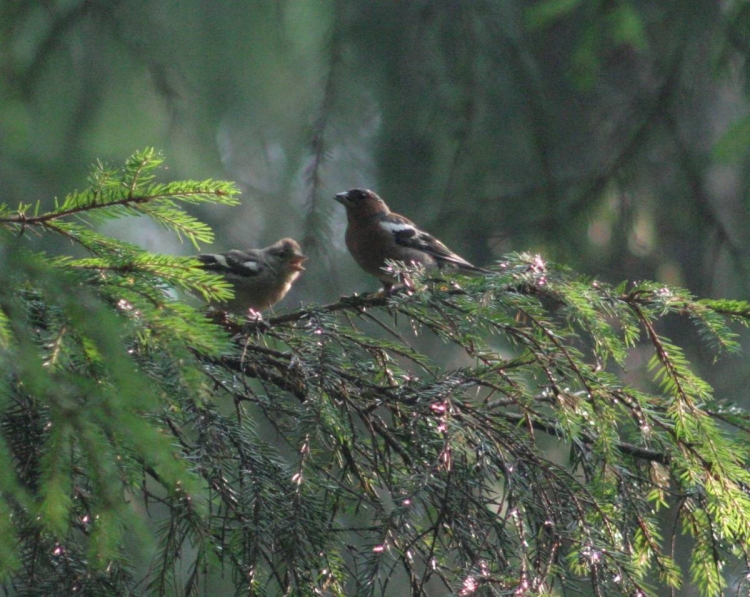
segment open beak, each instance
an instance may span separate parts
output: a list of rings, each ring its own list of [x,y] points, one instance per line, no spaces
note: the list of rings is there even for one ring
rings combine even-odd
[[[303,271],[306,269],[302,265],[308,258],[308,257],[300,254],[294,256],[289,262],[290,269],[297,271]]]

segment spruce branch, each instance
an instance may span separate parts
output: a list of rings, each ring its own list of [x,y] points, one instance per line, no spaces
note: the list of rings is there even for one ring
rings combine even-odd
[[[412,475],[419,476],[420,461],[435,474],[451,477],[467,452],[481,459],[479,447],[487,441],[500,456],[497,466],[535,462],[536,492],[558,474],[536,453],[537,431],[570,445],[572,466],[580,466],[593,488],[581,493],[544,495],[547,518],[557,521],[564,498],[577,505],[576,522],[582,533],[565,537],[575,547],[567,556],[583,558],[571,570],[592,576],[597,586],[605,586],[604,575],[617,576],[633,590],[649,592],[639,579],[651,560],[666,585],[678,586],[681,576],[672,559],[661,551],[659,526],[655,520],[652,500],[691,498],[696,483],[725,503],[723,516],[748,517],[738,486],[747,483],[739,445],[718,430],[718,420],[745,428],[742,417],[718,417],[705,407],[709,389],[691,370],[682,353],[657,332],[656,323],[666,312],[689,317],[719,351],[736,351],[736,342],[726,320],[748,324],[748,305],[697,301],[683,290],[642,283],[629,289],[576,281],[564,270],[546,265],[534,256],[512,256],[492,275],[477,279],[423,279],[413,292],[346,297],[326,305],[308,307],[262,321],[225,323],[246,356],[230,365],[235,372],[273,384],[292,395],[302,410],[315,407],[324,396],[359,421],[350,440],[336,442],[333,447],[362,486],[374,484],[365,472],[393,452]],[[443,483],[430,500],[438,516],[421,532],[427,543],[416,537],[402,541],[397,531],[384,526],[372,545],[386,545],[400,555],[411,549],[426,562],[450,550],[450,524],[442,519],[448,497]],[[642,334],[663,370],[662,393],[648,394],[623,385],[604,365],[609,355],[617,366]],[[436,371],[421,359],[408,359],[414,348],[404,331],[382,320],[413,321],[477,361],[460,370]],[[623,521],[604,506],[593,515],[589,509],[606,495],[608,483],[599,476],[599,466],[608,471],[629,502],[638,539],[621,553],[616,546]],[[517,536],[531,540],[526,525],[535,524],[529,495],[508,493],[502,502],[516,511]],[[717,569],[729,546],[716,544],[697,570],[715,586]],[[708,502],[697,503],[710,528],[693,521],[690,533],[718,533],[718,512],[709,513]],[[370,448],[378,456],[368,465],[357,462],[370,459],[365,452],[348,448],[362,441],[355,430],[359,424],[370,431]],[[550,560],[538,559],[528,566],[528,582],[543,587]],[[494,336],[504,337],[521,352],[502,358],[485,343]],[[357,322],[374,322],[390,340],[349,332]],[[421,425],[441,432],[406,445],[402,425],[415,434]],[[543,392],[532,393],[521,382],[542,375],[545,381]],[[390,578],[374,555],[369,561],[369,574]],[[559,539],[534,549],[556,554],[560,548]],[[711,480],[717,469],[730,482],[720,489]],[[448,584],[455,573],[441,566],[434,572]],[[690,407],[685,413],[672,409],[672,395]],[[598,520],[608,526],[607,538],[592,531]],[[628,564],[629,553],[646,553],[635,567]],[[398,484],[391,476],[375,473],[388,488]],[[660,477],[671,474],[675,487],[667,489]],[[305,336],[322,344],[312,352]],[[625,322],[618,331],[611,326],[618,321]]]
[[[438,582],[454,594],[478,585],[495,592],[573,591],[590,582],[598,594],[656,594],[642,580],[649,575],[668,588],[679,586],[683,573],[664,548],[680,531],[659,520],[659,509],[674,506],[695,543],[691,573],[706,595],[727,582],[721,565],[746,556],[750,527],[748,415],[718,399],[688,361],[685,350],[662,335],[661,322],[667,316],[689,320],[716,355],[737,353],[741,345],[735,328],[750,324],[750,305],[740,301],[699,301],[684,290],[646,282],[615,287],[579,277],[534,255],[510,255],[486,277],[432,276],[407,268],[414,286],[392,294],[356,295],[248,322],[215,312],[209,317],[175,300],[169,289],[187,289],[215,297],[225,289],[187,258],[152,255],[68,219],[103,210],[112,218],[132,212],[131,205],[107,203],[142,196],[143,188],[155,188],[153,173],[139,158],[118,173],[101,168],[92,179],[90,198],[75,197],[42,225],[90,249],[91,257],[51,259],[19,251],[0,265],[22,293],[0,287],[0,358],[9,373],[3,380],[0,452],[17,478],[2,486],[12,531],[32,556],[16,564],[25,584],[48,578],[57,550],[86,577],[86,548],[122,562],[127,551],[120,524],[133,522],[120,497],[141,503],[155,524],[158,549],[142,583],[156,593],[187,592],[229,569],[239,589],[271,594],[309,590],[365,592],[406,582],[416,594]],[[631,351],[650,352],[653,383],[636,388],[622,380]],[[176,232],[202,229],[172,211],[171,197],[148,214],[169,221]]]
[[[95,253],[97,249],[96,243],[88,243],[82,236],[71,231],[69,219],[87,217],[89,223],[131,215],[147,215],[163,226],[186,238],[197,247],[199,242],[212,242],[213,234],[207,226],[178,208],[177,203],[213,203],[236,206],[238,190],[234,184],[221,181],[184,181],[169,183],[154,183],[155,172],[164,161],[162,156],[153,149],[146,149],[131,156],[120,171],[114,171],[99,163],[89,180],[90,186],[87,190],[70,194],[51,211],[40,213],[40,204],[22,204],[14,213],[5,206],[0,209],[0,227],[19,234],[30,228],[37,228],[61,234]]]

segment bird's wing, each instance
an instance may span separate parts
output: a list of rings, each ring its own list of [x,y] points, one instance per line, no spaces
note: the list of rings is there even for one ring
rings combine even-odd
[[[226,275],[234,275],[246,277],[253,277],[261,274],[265,266],[262,256],[258,251],[254,250],[242,251],[232,250],[227,252],[218,254],[201,254],[196,257],[202,264],[203,269],[214,272]]]
[[[432,256],[440,262],[448,263],[461,268],[472,269],[479,269],[449,249],[440,241],[428,233],[419,229],[413,222],[400,215],[391,213],[384,217],[380,222],[382,228],[392,233],[396,244],[413,249],[422,251]]]

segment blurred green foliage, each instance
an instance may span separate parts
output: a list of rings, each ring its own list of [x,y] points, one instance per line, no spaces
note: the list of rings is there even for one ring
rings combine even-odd
[[[685,285],[701,295],[746,296],[748,237],[742,123],[747,10],[744,2],[671,1],[655,3],[618,0],[471,2],[294,2],[231,4],[86,0],[42,3],[6,2],[0,14],[2,52],[0,174],[8,203],[48,198],[79,183],[87,165],[98,158],[120,161],[136,147],[153,144],[170,153],[176,178],[209,177],[236,180],[245,193],[241,216],[209,208],[198,210],[219,233],[220,247],[262,245],[285,234],[305,238],[323,258],[311,263],[310,280],[336,270],[339,293],[364,282],[344,253],[338,234],[343,220],[327,199],[335,192],[360,185],[374,188],[401,212],[414,218],[472,260],[487,264],[509,250],[541,249],[546,255],[609,279],[648,277]],[[171,252],[182,251],[168,237],[122,232]],[[300,285],[300,295],[318,297],[317,284]]]

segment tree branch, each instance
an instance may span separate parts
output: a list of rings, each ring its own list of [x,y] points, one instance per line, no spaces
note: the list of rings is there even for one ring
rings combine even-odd
[[[180,197],[214,195],[225,195],[226,193],[217,189],[207,191],[194,191],[165,193],[143,196],[130,196],[106,203],[91,203],[56,212],[49,212],[40,216],[27,216],[24,212],[13,216],[5,217],[0,217],[0,224],[16,224],[24,226],[43,225],[50,221],[98,209],[121,206],[126,207],[131,207],[137,211],[136,205],[142,204],[161,199]]]

